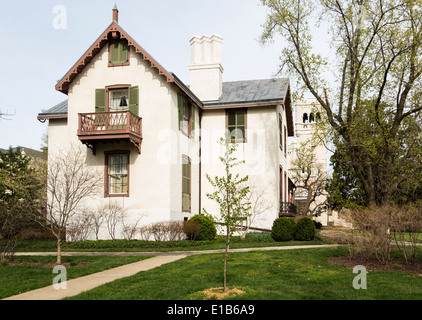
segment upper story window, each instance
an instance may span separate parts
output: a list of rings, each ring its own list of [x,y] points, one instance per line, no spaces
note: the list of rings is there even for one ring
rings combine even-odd
[[[98,112],[116,112],[129,111],[136,115],[139,115],[139,86],[121,85],[115,85],[113,86],[109,86],[105,88],[96,89],[95,94],[95,110],[98,114]]]
[[[195,129],[195,109],[193,105],[185,99],[184,99],[182,95],[178,94],[178,116],[179,130],[186,135],[192,137]]]
[[[226,116],[227,122],[227,129],[231,138],[231,141],[237,143],[246,143],[246,109],[233,109],[231,110],[227,110]]]
[[[127,88],[125,89],[120,89],[110,90],[109,97],[110,98],[109,105],[110,112],[125,111],[129,110],[129,99],[128,97],[129,93],[129,89]]]
[[[129,65],[129,49],[127,40],[122,39],[117,41],[110,43],[109,48],[109,66],[118,66]]]

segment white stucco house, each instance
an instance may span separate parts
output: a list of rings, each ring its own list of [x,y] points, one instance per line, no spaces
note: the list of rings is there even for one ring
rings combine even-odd
[[[246,161],[239,169],[240,173],[249,175],[249,180],[256,190],[263,190],[268,204],[266,210],[254,224],[256,228],[271,229],[272,223],[279,215],[292,213],[293,186],[288,176],[287,138],[294,135],[290,85],[288,78],[227,82],[223,82],[222,49],[222,38],[216,35],[199,37],[195,36],[190,40],[191,57],[189,85],[185,84],[173,73],[169,72],[126,32],[118,23],[118,11],[116,6],[113,10],[113,21],[69,70],[56,85],[56,89],[68,97],[63,102],[38,115],[39,120],[48,122],[48,147],[50,152],[75,144],[83,148],[87,163],[99,167],[104,173],[104,187],[91,206],[96,207],[99,202],[116,201],[128,211],[133,219],[142,215],[141,225],[157,221],[184,220],[203,212],[203,208],[214,214],[218,214],[217,204],[207,198],[206,193],[213,191],[205,176],[223,175],[224,169],[218,160],[222,150],[217,142],[229,129],[233,140],[239,143],[238,158]],[[105,231],[101,237],[108,238]]]

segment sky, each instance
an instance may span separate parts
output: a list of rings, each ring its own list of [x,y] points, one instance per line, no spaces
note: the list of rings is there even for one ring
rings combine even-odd
[[[231,81],[273,78],[278,70],[278,63],[283,44],[281,40],[276,40],[272,45],[263,46],[258,42],[266,16],[266,9],[261,5],[259,0],[140,0],[18,0],[10,1],[0,0],[0,41],[2,50],[0,50],[0,110],[9,114],[8,120],[0,120],[0,148],[6,149],[10,146],[21,146],[38,150],[42,145],[42,136],[47,132],[48,122],[42,123],[37,120],[37,114],[67,99],[66,95],[55,90],[55,85],[112,22],[112,8],[116,3],[119,10],[119,25],[156,60],[167,70],[176,74],[185,84],[189,84],[190,45],[189,40],[195,35],[199,36],[216,34],[223,37],[223,81]]]

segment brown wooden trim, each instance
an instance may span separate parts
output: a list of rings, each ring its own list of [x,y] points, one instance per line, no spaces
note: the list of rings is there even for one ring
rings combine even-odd
[[[85,53],[71,68],[59,82],[56,86],[56,90],[60,91],[66,94],[68,93],[69,85],[84,68],[88,64],[89,64],[95,55],[98,54],[105,44],[109,42],[112,37],[112,33],[115,32],[119,34],[121,39],[126,39],[128,42],[128,47],[134,47],[136,53],[140,53],[143,57],[143,61],[150,61],[151,67],[158,70],[159,75],[163,75],[166,79],[168,83],[177,83],[171,75],[163,68],[141,47],[114,21],[110,25],[97,39]],[[186,90],[178,85],[184,92]]]
[[[104,154],[105,161],[104,172],[104,179],[105,183],[104,185],[105,189],[104,192],[104,196],[105,198],[110,197],[129,197],[130,195],[129,190],[130,192],[130,151],[128,150],[112,150],[110,151],[105,151]],[[109,157],[108,156],[112,154],[126,154],[128,155],[127,172],[127,193],[125,194],[110,194],[109,191],[108,167],[108,161]]]
[[[237,105],[223,106],[209,107],[206,105],[204,106],[204,110],[216,110],[227,109],[239,109],[244,108],[244,109],[248,108],[265,107],[275,107],[278,105],[283,105],[283,103],[281,102],[279,103],[275,103],[249,104],[241,104]]]
[[[182,201],[182,205],[181,207],[182,213],[184,212],[191,213],[192,211],[192,164],[191,159],[190,157],[186,155],[182,155],[182,184],[181,182],[182,190],[182,194],[181,192],[182,198],[181,196]],[[189,171],[190,178],[189,180],[190,186],[189,185],[190,194],[190,209],[188,210],[184,210],[183,207],[183,163],[184,160],[188,161],[190,173]]]
[[[66,119],[69,117],[67,116],[51,116],[39,117],[38,115],[37,120],[43,120],[58,119]]]

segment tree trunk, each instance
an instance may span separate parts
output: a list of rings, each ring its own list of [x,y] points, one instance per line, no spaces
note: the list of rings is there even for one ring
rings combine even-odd
[[[227,267],[228,254],[230,239],[230,226],[231,225],[227,224],[227,228],[226,245],[225,254],[224,271],[224,292],[226,292]]]
[[[56,260],[57,265],[60,265],[61,263],[61,238],[59,234],[59,237],[57,239],[57,262]]]

